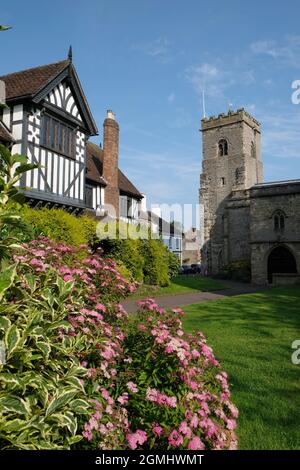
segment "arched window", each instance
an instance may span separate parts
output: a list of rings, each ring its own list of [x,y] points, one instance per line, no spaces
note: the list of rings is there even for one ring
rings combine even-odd
[[[226,139],[221,139],[218,144],[218,148],[219,156],[229,155],[228,154],[228,143]]]
[[[276,231],[283,231],[285,227],[285,219],[286,217],[283,211],[279,210],[278,210],[274,213],[273,217],[274,229]]]

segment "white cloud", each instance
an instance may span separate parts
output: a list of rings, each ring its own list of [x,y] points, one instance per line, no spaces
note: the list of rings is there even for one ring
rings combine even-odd
[[[269,56],[275,60],[279,65],[288,65],[296,68],[300,68],[300,36],[293,35],[295,36],[288,36],[281,42],[276,41],[272,40],[260,40],[252,43],[250,46],[251,51],[256,55],[265,55]]]
[[[262,123],[262,156],[266,155],[268,159],[267,163],[269,167],[276,161],[276,166],[281,161],[286,161],[285,168],[286,170],[285,177],[292,178],[293,174],[292,162],[296,159],[300,159],[300,135],[299,131],[300,125],[300,112],[295,105],[295,110],[291,109],[277,108],[273,114],[271,110],[267,112],[258,110],[256,114],[257,119]],[[281,174],[278,174],[278,179],[282,179]]]
[[[169,55],[171,43],[164,37],[158,37],[158,38],[150,42],[142,44],[134,44],[131,49],[139,51],[149,56],[157,59],[163,62],[166,62],[170,60],[170,55]]]
[[[232,76],[218,65],[216,64],[205,62],[200,65],[196,66],[192,66],[186,69],[185,76],[188,81],[192,84],[197,94],[201,95],[204,89],[206,94],[207,95],[217,97],[223,95],[224,89],[233,84],[234,80]]]

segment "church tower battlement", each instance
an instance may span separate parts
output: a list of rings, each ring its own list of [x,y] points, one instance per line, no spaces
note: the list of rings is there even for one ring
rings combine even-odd
[[[221,265],[228,263],[228,256],[226,246],[226,233],[227,229],[226,210],[226,203],[231,196],[247,190],[256,184],[263,182],[263,168],[261,158],[260,133],[260,123],[243,108],[236,111],[230,111],[226,114],[222,113],[217,116],[202,119],[202,140],[203,148],[202,173],[200,177],[200,203],[202,216],[201,225],[204,263],[210,273],[217,273]]]

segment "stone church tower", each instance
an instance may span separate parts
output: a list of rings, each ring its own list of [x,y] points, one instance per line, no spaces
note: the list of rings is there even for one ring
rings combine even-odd
[[[206,118],[202,120],[202,132],[203,150],[202,173],[200,179],[200,204],[202,215],[201,229],[202,233],[202,258],[207,272],[214,274],[218,272],[221,267],[237,259],[251,259],[248,228],[250,213],[247,190],[254,185],[263,181],[263,173],[260,144],[260,124],[242,108],[235,112],[231,111],[226,114],[221,114],[217,117]],[[235,208],[235,217],[230,217],[232,211],[228,211],[228,204]],[[227,238],[230,230],[230,239]]]

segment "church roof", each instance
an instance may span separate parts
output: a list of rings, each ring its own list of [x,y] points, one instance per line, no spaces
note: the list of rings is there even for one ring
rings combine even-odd
[[[0,141],[7,142],[13,142],[14,139],[13,138],[9,130],[1,120],[0,122]]]
[[[290,179],[292,180],[287,180],[271,182],[259,183],[253,186],[251,189],[260,188],[260,187],[264,188],[269,187],[287,185],[294,184],[298,184],[300,183],[300,179]]]
[[[6,86],[6,99],[10,100],[18,98],[30,97],[36,94],[62,72],[70,64],[69,60],[63,60],[55,63],[37,67],[5,75],[0,77],[0,80],[4,81]]]
[[[86,177],[91,181],[99,184],[106,185],[105,179],[103,177],[103,149],[97,145],[91,142],[87,142],[86,155],[87,172]],[[118,180],[119,188],[120,192],[133,196],[139,199],[143,197],[142,195],[129,179],[127,178],[123,172],[119,168],[118,173]]]

